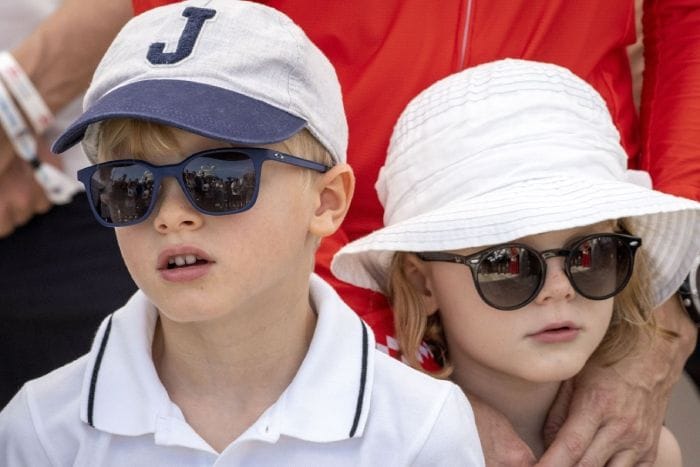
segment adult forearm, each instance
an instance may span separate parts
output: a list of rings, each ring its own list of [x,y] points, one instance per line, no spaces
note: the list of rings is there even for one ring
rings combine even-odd
[[[130,0],[65,0],[52,15],[47,18],[11,52],[19,64],[27,74],[50,109],[55,113],[69,103],[86,88],[100,58],[120,28],[132,15]],[[0,131],[0,238],[7,236],[38,213],[46,211],[51,205],[40,186],[35,182],[30,167],[16,155],[4,131]]]
[[[12,52],[51,109],[57,111],[70,102],[86,88],[94,70],[106,49],[118,31],[132,15],[131,2],[127,0],[67,0]]]

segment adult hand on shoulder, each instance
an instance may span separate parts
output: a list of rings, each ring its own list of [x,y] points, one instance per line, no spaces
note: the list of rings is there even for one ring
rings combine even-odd
[[[480,440],[487,467],[518,467],[533,466],[536,460],[532,452],[525,442],[517,435],[508,419],[499,412],[472,395],[468,395],[475,417]]]
[[[29,221],[34,215],[44,213],[50,209],[51,204],[40,185],[35,181],[33,171],[30,165],[15,154],[5,135],[1,133],[0,138],[0,239],[9,236],[15,229]],[[50,159],[48,147],[45,142],[39,141],[40,151],[40,159],[45,160]]]
[[[678,300],[675,296],[653,312],[660,326],[677,333],[681,336],[670,340],[658,334],[653,340],[642,338],[631,353],[613,365],[605,366],[593,360],[572,380],[565,383],[549,414],[544,434],[546,443],[551,444],[537,465],[553,467],[570,466],[651,466],[656,458],[659,435],[666,410],[671,388],[679,379],[685,362],[694,347],[697,331],[681,308]]]

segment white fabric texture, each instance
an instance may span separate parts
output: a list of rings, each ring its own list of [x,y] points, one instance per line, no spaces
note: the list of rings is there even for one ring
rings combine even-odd
[[[374,336],[322,278],[311,277],[311,297],[319,317],[309,351],[293,381],[280,397],[251,427],[221,453],[215,452],[187,423],[180,409],[172,402],[158,378],[151,357],[151,345],[157,314],[142,292],[137,292],[123,309],[116,311],[95,386],[93,428],[87,424],[88,395],[97,355],[108,323],[102,323],[91,351],[84,357],[26,385],[0,414],[0,464],[6,467],[34,465],[74,466],[175,465],[200,466],[224,465],[247,466],[306,466],[310,465],[363,466],[451,465],[484,466],[484,462],[471,407],[457,385],[424,375],[374,349]],[[356,413],[361,380],[362,326],[368,330],[368,361],[363,401],[354,438],[348,435]]]
[[[529,235],[589,225],[609,219],[629,218],[633,234],[642,237],[642,247],[650,256],[654,302],[661,303],[675,292],[689,271],[691,260],[700,249],[700,203],[644,188],[645,176],[626,170],[627,158],[603,98],[588,84],[562,67],[536,62],[508,59],[481,65],[450,76],[429,87],[410,102],[395,126],[385,164],[375,185],[384,210],[384,228],[346,245],[335,255],[331,271],[343,281],[382,292],[391,258],[396,251],[439,251],[486,246],[514,240]]]

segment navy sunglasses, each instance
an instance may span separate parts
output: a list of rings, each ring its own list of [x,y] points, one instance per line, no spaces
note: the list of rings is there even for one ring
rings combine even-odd
[[[174,177],[194,208],[207,215],[224,215],[242,212],[252,207],[257,199],[263,162],[270,160],[284,163],[324,173],[331,168],[326,165],[266,148],[218,148],[195,153],[179,163],[159,166],[140,160],[117,160],[90,166],[78,171],[78,178],[85,186],[89,202],[94,215],[101,224],[108,227],[121,227],[137,224],[148,218],[155,206],[162,179],[168,176]]]

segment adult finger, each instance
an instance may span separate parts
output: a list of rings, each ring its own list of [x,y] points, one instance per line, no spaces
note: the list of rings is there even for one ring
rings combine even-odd
[[[638,462],[639,458],[639,453],[631,449],[617,452],[608,462],[607,467],[651,467],[653,464],[653,462]]]
[[[543,439],[546,447],[550,446],[560,429],[564,424],[568,414],[573,395],[574,389],[573,381],[569,380],[562,384],[554,401],[548,413],[546,421],[543,430]]]
[[[7,171],[0,174],[0,238],[10,235],[16,228],[26,223],[36,214],[45,212],[52,206],[41,188],[35,181],[31,167],[21,159],[14,157]]]
[[[611,426],[603,426],[597,433],[577,464],[578,467],[598,467],[615,465],[619,467],[629,467],[634,466],[641,456],[640,453],[631,448],[620,450],[619,441],[624,434],[621,430]]]
[[[0,128],[0,174],[4,173],[10,165],[11,160],[15,157],[14,150],[4,131]]]
[[[43,137],[37,137],[37,156],[42,162],[50,164],[59,169],[62,169],[63,165],[63,157],[57,155],[51,152],[50,147],[50,142]]]
[[[587,450],[594,438],[601,424],[601,415],[594,411],[588,411],[586,412],[571,410],[569,416],[559,430],[550,446],[547,449],[537,465],[543,467],[560,467],[573,466],[577,464]]]

